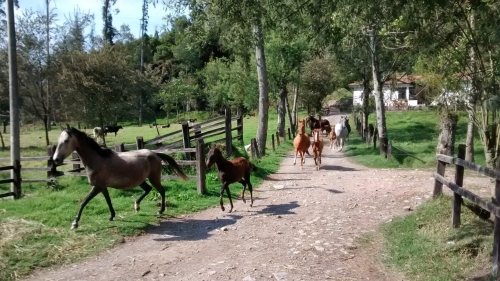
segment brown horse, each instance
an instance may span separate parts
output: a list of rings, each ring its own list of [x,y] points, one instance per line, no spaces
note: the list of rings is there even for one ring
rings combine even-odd
[[[330,148],[333,149],[335,145],[336,148],[336,136],[335,131],[331,128],[329,129],[331,130],[329,136],[330,144]]]
[[[324,144],[320,134],[320,129],[314,129],[313,132],[313,141],[311,145],[313,150],[314,156],[315,166],[316,164],[316,170],[319,170],[321,163],[321,157]]]
[[[301,170],[303,167],[303,163],[305,163],[305,153],[309,155],[308,149],[311,143],[309,137],[305,132],[305,127],[306,121],[301,119],[298,123],[298,133],[293,142],[295,150],[295,154],[294,163],[292,164],[296,165],[297,154],[300,153],[301,160],[300,164],[301,166]]]
[[[139,205],[141,201],[153,188],[144,180],[148,179],[161,196],[161,206],[159,213],[163,213],[165,209],[165,191],[161,183],[162,161],[167,162],[176,172],[182,179],[187,180],[187,177],[173,158],[165,154],[154,152],[150,150],[144,149],[125,152],[115,152],[109,149],[103,149],[90,137],[84,133],[74,128],[67,127],[60,135],[56,150],[53,156],[53,160],[55,164],[61,164],[66,157],[76,150],[86,169],[88,180],[92,188],[81,204],[76,217],[72,224],[72,229],[77,228],[83,209],[91,199],[101,192],[104,196],[111,214],[109,220],[112,221],[116,215],[108,192],[107,187],[112,187],[117,189],[126,190],[139,186],[145,191],[136,201],[134,206],[136,211],[140,209]]]
[[[230,160],[225,159],[218,147],[214,146],[208,153],[208,159],[206,164],[208,168],[216,164],[218,171],[218,177],[222,185],[220,191],[220,204],[222,211],[226,211],[223,204],[223,194],[225,189],[231,205],[229,212],[230,214],[233,209],[233,205],[230,193],[229,185],[238,182],[243,185],[242,198],[243,202],[246,203],[244,196],[247,183],[251,198],[250,206],[253,206],[253,202],[252,185],[250,181],[250,171],[257,171],[257,167],[244,158],[240,157]]]

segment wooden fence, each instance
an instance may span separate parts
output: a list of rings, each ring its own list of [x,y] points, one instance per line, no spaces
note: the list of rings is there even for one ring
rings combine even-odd
[[[182,124],[182,130],[176,131],[144,141],[142,136],[137,136],[135,144],[129,144],[117,143],[112,149],[119,153],[128,150],[148,148],[154,151],[164,153],[186,153],[188,156],[188,160],[177,160],[178,165],[187,165],[196,167],[196,176],[188,177],[197,181],[197,192],[202,193],[206,192],[205,167],[205,139],[221,136],[221,137],[211,142],[217,142],[224,141],[226,145],[226,151],[230,156],[232,153],[232,139],[243,140],[243,116],[231,117],[231,110],[227,108],[224,115],[213,119],[190,125],[187,121]],[[0,167],[0,171],[15,169],[17,176],[13,179],[0,180],[0,184],[14,182],[15,186],[11,192],[0,194],[0,197],[14,196],[14,198],[20,198],[21,194],[21,183],[26,182],[46,182],[49,186],[57,176],[86,176],[86,173],[82,173],[85,169],[77,153],[73,152],[71,160],[66,160],[61,165],[57,166],[53,163],[52,157],[56,148],[55,144],[47,147],[47,156],[35,157],[22,157],[20,161],[47,161],[47,166],[43,168],[22,168],[23,171],[43,171],[47,172],[47,177],[42,179],[21,179],[21,165],[17,166],[12,166]],[[71,164],[72,168],[66,171],[57,170],[57,167],[63,166]],[[169,179],[179,179],[179,177],[166,175],[162,176],[162,180]],[[0,162],[5,162],[10,161],[10,158],[0,158]],[[235,137],[231,136],[233,131],[238,132]],[[233,126],[233,121],[237,123]]]
[[[460,227],[460,222],[461,208],[463,197],[465,197],[484,210],[489,212],[495,216],[494,221],[494,235],[492,257],[492,274],[496,279],[498,272],[500,253],[500,171],[495,170],[472,163],[464,160],[466,146],[462,144],[458,146],[458,153],[457,157],[453,157],[441,154],[436,154],[437,162],[437,171],[433,175],[435,179],[433,194],[435,196],[442,194],[442,186],[445,185],[454,192],[452,210],[452,227],[456,228]],[[479,196],[468,190],[463,187],[464,168],[466,168],[489,177],[495,180],[495,194],[492,198],[492,202],[488,202]],[[446,164],[455,164],[455,182],[450,181],[444,177]]]

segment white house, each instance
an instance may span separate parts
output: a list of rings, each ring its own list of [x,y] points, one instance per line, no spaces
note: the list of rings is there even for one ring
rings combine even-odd
[[[416,87],[416,80],[420,78],[420,76],[403,76],[395,83],[392,81],[387,81],[384,85],[383,89],[384,97],[384,104],[387,106],[393,106],[396,101],[407,101],[407,106],[412,107],[423,105],[423,99],[419,99],[417,96]],[[465,78],[462,84],[463,91],[455,92],[444,89],[439,97],[430,104],[435,106],[439,103],[446,103],[450,105],[456,106],[467,102],[466,97],[469,94],[471,87],[469,79]],[[357,82],[349,84],[350,87],[353,91],[353,106],[362,105],[362,99],[363,87],[362,83]]]
[[[387,107],[393,105],[394,101],[399,100],[404,100],[408,101],[408,106],[416,106],[420,105],[420,104],[417,98],[415,87],[415,80],[419,77],[413,76],[403,76],[396,83],[392,83],[392,81],[386,81],[383,88],[384,98],[384,103]],[[348,85],[353,91],[353,106],[362,105],[362,99],[363,87],[362,83],[352,83]]]

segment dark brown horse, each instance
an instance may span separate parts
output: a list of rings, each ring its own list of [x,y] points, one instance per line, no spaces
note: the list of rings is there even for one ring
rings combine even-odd
[[[313,115],[309,115],[306,120],[306,122],[309,126],[311,131],[311,136],[314,129],[319,129],[323,132],[324,131],[326,131],[327,134],[330,133],[330,122],[326,119],[322,119],[320,115],[318,113],[318,119],[314,118],[314,116]]]
[[[216,164],[218,171],[218,177],[222,185],[220,191],[220,204],[222,211],[226,211],[223,204],[223,194],[225,189],[231,205],[229,212],[230,214],[233,209],[233,205],[230,193],[229,185],[238,182],[243,184],[242,199],[245,204],[246,202],[244,195],[247,184],[251,199],[250,206],[253,206],[253,202],[252,185],[250,181],[250,172],[257,170],[257,167],[243,157],[240,157],[230,160],[225,159],[218,147],[214,146],[208,153],[208,159],[206,164],[208,168]]]
[[[114,218],[115,214],[107,188],[112,187],[117,189],[126,190],[139,186],[145,191],[136,201],[134,207],[137,212],[140,208],[139,205],[141,201],[153,188],[144,180],[148,179],[161,196],[161,206],[159,213],[163,213],[165,209],[165,191],[161,183],[162,161],[164,161],[170,165],[182,179],[187,180],[187,177],[173,158],[165,154],[155,152],[145,149],[123,152],[115,152],[109,149],[103,149],[90,137],[84,133],[74,128],[67,127],[60,135],[56,150],[53,156],[53,160],[55,164],[61,164],[66,157],[76,150],[86,169],[88,180],[92,188],[81,204],[76,217],[72,224],[72,229],[77,228],[83,210],[87,203],[97,195],[102,192],[109,208],[111,215],[109,219],[111,222]]]

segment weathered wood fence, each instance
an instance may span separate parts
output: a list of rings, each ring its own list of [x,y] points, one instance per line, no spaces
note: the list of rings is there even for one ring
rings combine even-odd
[[[433,175],[435,179],[433,194],[435,196],[442,194],[442,186],[444,185],[448,187],[454,192],[451,219],[452,227],[456,228],[460,227],[461,219],[461,208],[463,197],[468,199],[478,206],[494,215],[494,235],[492,257],[492,275],[496,278],[498,274],[500,254],[500,171],[495,170],[472,163],[464,160],[466,146],[462,144],[458,146],[458,153],[457,157],[453,157],[441,154],[436,154],[437,164],[437,170]],[[463,187],[464,168],[466,168],[496,180],[495,181],[495,195],[491,198],[492,202],[488,202],[479,196],[468,190]],[[446,165],[455,164],[455,181],[453,182],[444,177]]]
[[[14,172],[14,176],[13,178],[0,180],[0,184],[11,183],[13,183],[12,187],[10,192],[7,192],[0,194],[0,198],[12,196],[16,199],[20,198],[21,196],[21,166],[20,161],[15,161],[15,165],[0,167],[0,171],[9,171],[13,170]]]
[[[235,139],[243,141],[243,116],[231,117],[231,110],[227,108],[224,116],[194,124],[190,124],[187,122],[182,123],[182,130],[180,130],[156,137],[148,141],[144,141],[142,136],[137,136],[135,144],[129,144],[117,143],[112,149],[117,152],[121,152],[129,150],[147,148],[157,152],[166,153],[186,153],[188,160],[175,160],[180,165],[196,166],[196,176],[188,177],[197,181],[197,191],[204,194],[206,190],[205,151],[205,140],[219,136],[221,137],[210,142],[225,142],[227,155],[232,155],[232,141]],[[21,179],[21,165],[17,166],[12,166],[0,167],[0,171],[12,170],[16,170],[16,177],[13,179],[0,180],[0,184],[14,182],[16,187],[11,192],[0,194],[0,197],[14,196],[16,198],[20,198],[21,194],[21,182],[45,182],[49,185],[53,182],[54,178],[62,176],[86,176],[86,173],[82,173],[85,169],[77,153],[73,152],[71,160],[66,160],[61,165],[57,166],[53,163],[52,157],[56,148],[55,144],[47,147],[47,156],[33,157],[22,157],[20,161],[47,161],[47,166],[42,168],[22,168],[23,171],[43,171],[47,172],[47,177],[42,179]],[[64,171],[58,170],[57,168],[65,165],[72,165],[71,169]],[[170,179],[180,179],[176,176],[164,175],[161,180]],[[0,158],[0,162],[5,162],[10,161],[10,158]],[[237,132],[236,137],[232,135],[233,131]],[[235,120],[235,126],[232,125]]]

